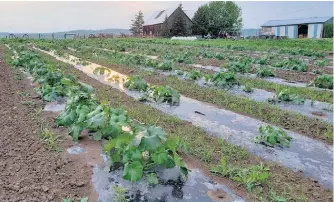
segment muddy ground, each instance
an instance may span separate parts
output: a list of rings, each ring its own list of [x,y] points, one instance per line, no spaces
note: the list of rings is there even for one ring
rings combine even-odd
[[[33,90],[30,80],[26,78],[20,73],[16,73],[4,62],[4,46],[0,46],[0,115],[1,113],[0,125],[0,201],[61,201],[65,198],[77,199],[83,197],[91,195],[92,188],[90,182],[91,168],[83,162],[74,158],[68,157],[65,152],[59,152],[51,150],[46,143],[41,141],[40,137],[41,131],[41,126],[48,128],[60,137],[59,149],[72,144],[72,140],[68,136],[66,130],[55,126],[55,118],[57,114],[49,112],[41,112],[40,110],[45,105]]]

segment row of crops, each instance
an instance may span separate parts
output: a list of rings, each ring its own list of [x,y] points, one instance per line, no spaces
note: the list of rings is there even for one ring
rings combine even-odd
[[[332,113],[332,92],[328,90],[321,90],[316,88],[332,89],[334,79],[325,73],[315,78],[309,87],[299,87],[271,83],[263,79],[274,75],[273,69],[262,65],[272,65],[275,58],[266,56],[267,63],[258,58],[249,57],[241,54],[237,57],[233,57],[234,52],[216,54],[216,50],[200,50],[197,55],[192,52],[176,51],[168,44],[153,54],[136,47],[140,47],[141,41],[132,42],[131,39],[126,41],[107,42],[108,46],[102,45],[101,41],[33,41],[35,46],[45,51],[53,51],[58,56],[66,58],[69,53],[83,59],[77,63],[82,66],[89,66],[89,62],[97,62],[113,69],[103,67],[95,68],[93,74],[102,76],[110,74],[113,70],[129,75],[124,83],[124,87],[131,91],[138,91],[143,95],[137,100],[144,102],[167,103],[171,105],[178,106],[182,100],[179,93],[198,100],[212,103],[229,110],[246,115],[292,130],[328,143],[332,141],[332,123],[326,123],[320,118],[310,117],[281,108],[277,103],[304,105],[308,98],[313,105],[319,101],[327,101],[329,105],[324,111]],[[77,141],[82,130],[88,130],[93,133],[95,140],[110,139],[104,148],[113,162],[118,162],[124,165],[123,178],[135,182],[144,176],[149,182],[157,182],[158,176],[149,169],[158,164],[168,168],[179,166],[185,176],[188,170],[177,153],[180,144],[177,138],[165,138],[166,134],[161,128],[154,126],[144,126],[130,119],[126,111],[100,102],[95,98],[93,88],[86,84],[80,83],[75,77],[66,75],[53,66],[47,65],[39,55],[32,51],[24,51],[23,47],[12,45],[18,52],[19,58],[13,61],[13,65],[25,68],[41,85],[39,92],[45,101],[52,101],[61,96],[67,97],[66,107],[56,120],[59,125],[68,127],[72,137]],[[211,172],[227,177],[243,185],[251,192],[256,188],[266,185],[272,175],[270,169],[265,166],[250,166],[246,170],[230,165],[229,159],[222,159],[221,164],[212,168]],[[252,140],[256,143],[271,147],[289,148],[291,142],[296,141],[285,130],[269,125],[263,125],[258,128],[260,133]],[[208,71],[200,68],[195,70],[188,65],[199,58],[214,58],[221,61],[228,60],[223,69],[216,72]],[[241,85],[241,90],[248,95],[268,84],[272,85],[271,90],[274,96],[264,102],[233,94],[231,90]],[[282,69],[288,69],[294,71],[304,71],[297,68],[288,68],[295,63],[298,67],[303,66],[308,70],[308,65],[304,61],[296,62],[291,57],[285,60],[294,62],[290,63],[284,62]],[[325,54],[315,54],[310,57],[316,57],[316,61],[326,61]],[[256,73],[257,78],[239,76],[248,73]],[[168,50],[169,57],[159,53]],[[236,48],[229,47],[225,50],[232,50]],[[326,65],[318,65],[319,69]],[[275,198],[271,192],[271,200]],[[159,56],[153,58],[147,55]],[[118,78],[112,78],[114,83]],[[280,198],[276,194],[276,201]],[[33,47],[28,42],[27,46]],[[125,44],[131,44],[128,48]],[[253,64],[259,65],[254,68]]]
[[[219,88],[219,92],[210,88],[216,97],[221,97],[222,101],[221,105],[228,109],[242,113],[246,113],[252,116],[254,116],[285,127],[288,123],[290,128],[294,129],[299,132],[301,128],[305,128],[305,133],[314,137],[314,133],[321,139],[326,139],[330,136],[331,124],[323,124],[320,120],[307,118],[293,113],[289,113],[285,111],[279,110],[274,106],[244,99],[242,97],[233,95],[223,90],[241,84],[244,91],[251,93],[254,85],[253,81],[257,81],[257,79],[241,78],[237,78],[236,74],[233,72],[202,73],[201,71],[182,71],[176,68],[171,61],[158,61],[141,55],[123,54],[119,52],[112,52],[97,50],[92,53],[91,49],[84,49],[83,51],[77,50],[71,53],[87,58],[94,59],[107,63],[122,64],[127,66],[114,70],[126,72],[126,68],[131,69],[133,75],[137,74],[148,79],[152,79],[152,75],[146,75],[150,73],[137,66],[149,66],[159,70],[169,71],[175,69],[177,75],[188,75],[189,80],[177,82],[194,83],[191,85],[198,85],[192,81],[202,78],[203,82],[212,86]],[[275,85],[276,95],[268,99],[268,102],[273,103],[281,102],[288,103],[304,104],[306,98],[310,99],[307,103],[310,105],[303,108],[311,108],[315,101],[320,100],[324,100],[332,103],[332,91],[327,92],[311,88],[303,87],[292,87],[284,85]],[[182,87],[173,81],[179,77],[172,75],[167,77],[171,80],[163,83],[175,88],[184,93]],[[324,113],[331,113],[332,109],[330,103],[323,109],[319,109]],[[313,129],[304,126],[311,122],[314,123],[316,122],[320,130],[312,128]],[[265,106],[271,113],[267,112],[268,118],[261,109]],[[258,107],[249,109],[248,105],[253,105]],[[286,123],[286,118],[281,117],[289,117],[290,122]],[[156,75],[157,79],[161,79],[161,75]],[[212,100],[204,99],[200,100],[212,102]],[[263,82],[262,86],[270,83],[268,82]],[[203,92],[207,90],[198,86]],[[228,103],[224,102],[225,99],[231,101]],[[231,103],[241,103],[236,106]],[[244,104],[245,108],[239,107]],[[131,68],[128,66],[136,66]],[[304,121],[299,120],[304,119]]]
[[[131,181],[137,181],[142,178],[143,174],[147,175],[149,180],[157,181],[157,176],[153,173],[149,173],[149,168],[158,165],[168,168],[172,168],[176,166],[180,167],[184,175],[187,175],[188,170],[176,152],[177,146],[177,139],[166,139],[166,134],[160,127],[152,126],[148,126],[134,122],[128,116],[127,111],[119,108],[114,108],[106,103],[99,103],[94,94],[94,89],[89,85],[80,82],[72,75],[64,75],[64,73],[53,66],[48,65],[46,61],[41,58],[39,54],[19,47],[13,47],[17,52],[17,58],[10,63],[15,67],[21,68],[30,74],[33,78],[40,86],[37,91],[45,101],[54,101],[60,97],[66,97],[66,106],[64,111],[60,113],[56,120],[58,126],[65,126],[69,128],[69,133],[73,138],[74,141],[78,141],[80,135],[83,130],[88,130],[94,133],[94,140],[98,140],[105,139],[109,140],[104,147],[105,152],[108,154],[114,163],[120,163],[124,165],[124,171],[123,175],[124,179]]]

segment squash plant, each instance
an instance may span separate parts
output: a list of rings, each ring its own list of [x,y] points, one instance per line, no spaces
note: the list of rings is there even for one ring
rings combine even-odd
[[[104,150],[111,160],[112,166],[120,164],[124,166],[123,174],[123,178],[129,181],[134,182],[140,180],[145,173],[146,172],[150,178],[152,178],[152,173],[149,175],[147,171],[156,166],[162,166],[166,168],[172,168],[176,166],[180,167],[181,173],[186,176],[188,174],[188,170],[177,153],[178,141],[177,139],[166,139],[166,134],[160,127],[152,126],[144,127],[142,126],[138,127],[134,126],[134,129],[130,131],[120,133],[116,138],[109,139],[108,143],[104,146]],[[157,179],[149,179],[152,181],[157,181]]]
[[[218,72],[212,77],[211,81],[215,87],[216,86],[222,88],[230,88],[235,85],[239,85],[239,82],[236,77],[234,73],[232,72]]]
[[[259,128],[259,132],[262,134],[259,136],[255,137],[255,139],[254,139],[256,143],[263,144],[267,146],[273,147],[277,145],[281,147],[289,147],[292,139],[288,134],[281,129],[279,128],[275,128],[269,125],[265,125],[267,126],[262,126]]]
[[[320,75],[313,80],[308,86],[312,86],[320,88],[331,89],[333,89],[333,76],[331,75],[323,74],[325,75]]]
[[[139,99],[142,101],[145,101],[151,98],[156,102],[159,103],[166,102],[172,105],[176,105],[180,103],[180,95],[178,91],[168,86],[155,86],[153,85],[148,87],[143,97]]]
[[[147,88],[147,83],[144,79],[137,75],[132,76],[128,77],[128,78],[124,84],[124,87],[129,88],[127,89],[132,90],[145,91]]]
[[[191,72],[187,74],[188,78],[192,79],[193,80],[197,80],[201,78],[202,76],[202,74],[200,70],[195,70],[191,71]]]
[[[293,94],[288,90],[290,89],[284,89],[281,91],[277,92],[275,96],[273,98],[269,98],[268,101],[268,102],[272,103],[281,102],[292,102],[294,104],[304,104],[305,100],[306,99],[302,97],[295,94]]]
[[[261,78],[268,77],[273,77],[275,76],[271,68],[267,67],[256,67],[256,75]]]

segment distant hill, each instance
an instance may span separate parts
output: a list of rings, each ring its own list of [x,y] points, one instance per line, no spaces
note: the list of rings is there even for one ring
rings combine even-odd
[[[71,33],[78,34],[81,36],[86,35],[86,37],[91,34],[97,35],[101,33],[108,34],[114,34],[119,35],[120,33],[129,34],[130,34],[130,31],[126,29],[103,29],[101,30],[74,30],[62,32],[54,32],[55,39],[56,38],[64,38],[64,34],[67,33]],[[39,37],[39,33],[14,33],[13,34],[18,37],[22,37],[24,34],[28,34],[30,38],[37,38]],[[41,34],[41,38],[52,38],[52,33],[40,33]],[[0,32],[0,38],[4,38],[10,34],[12,34],[8,32]]]

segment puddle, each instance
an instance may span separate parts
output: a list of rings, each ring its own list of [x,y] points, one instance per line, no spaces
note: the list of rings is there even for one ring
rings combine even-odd
[[[57,101],[51,102],[49,102],[45,105],[44,110],[45,111],[60,112],[64,110],[66,105],[66,98],[58,98]]]
[[[161,201],[177,201],[181,202],[184,201],[195,202],[193,201],[210,202],[215,201],[211,193],[216,193],[218,192],[226,198],[220,201],[231,202],[244,202],[245,200],[236,195],[229,189],[226,186],[212,182],[209,178],[203,175],[199,170],[193,169],[189,174],[186,180],[183,180],[181,176],[178,168],[171,169],[155,168],[154,170],[159,178],[159,183],[156,185],[149,185],[144,178],[137,182],[131,183],[122,178],[122,170],[117,170],[109,172],[109,166],[98,165],[93,168],[93,182],[95,189],[99,196],[98,201],[105,202],[115,201],[116,195],[115,187],[125,188],[123,197],[128,199],[131,201],[148,201],[152,202]]]
[[[314,178],[327,188],[331,188],[333,184],[333,147],[319,141],[290,131],[286,131],[293,139],[289,148],[268,148],[262,145],[255,144],[253,139],[259,135],[258,128],[263,125],[267,125],[264,122],[226,110],[218,108],[212,105],[182,96],[180,96],[180,106],[172,106],[165,104],[145,103],[167,114],[176,116],[181,119],[190,122],[194,125],[202,128],[209,133],[225,140],[230,143],[244,147],[250,152],[267,160],[277,162],[296,171],[301,170],[307,176]],[[89,76],[103,83],[119,90],[134,98],[139,98],[141,93],[134,91],[129,91],[123,87],[122,82],[128,77],[112,70],[110,75],[93,75],[94,68],[100,67],[100,65],[92,63],[86,66],[78,66],[74,63],[66,59],[55,56],[51,52],[42,51],[57,58],[59,60],[71,64]],[[114,82],[111,78],[116,76],[120,77],[119,82]],[[78,59],[73,56],[69,57],[73,59]],[[197,111],[205,115],[194,112]]]
[[[78,145],[74,145],[74,146],[67,148],[67,151],[68,153],[73,155],[74,154],[81,154],[85,152],[86,152],[86,150]]]

